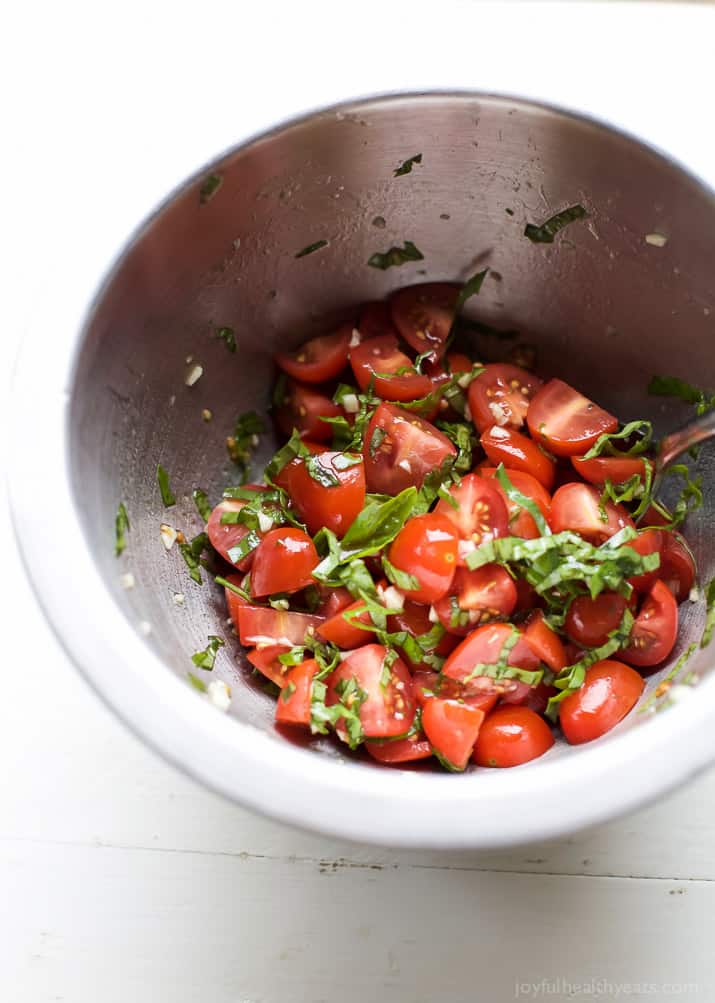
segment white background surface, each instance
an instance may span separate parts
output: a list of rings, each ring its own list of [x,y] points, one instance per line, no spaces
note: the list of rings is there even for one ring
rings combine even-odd
[[[709,931],[715,903],[715,773],[631,818],[559,842],[503,852],[453,855],[380,851],[290,831],[219,800],[171,770],[127,734],[78,679],[42,620],[20,569],[3,503],[0,517],[4,687],[0,707],[0,1000],[4,1003],[163,1003],[244,1003],[327,1000],[414,1003],[525,999],[715,999],[715,964]],[[16,5],[0,30],[0,84],[3,97],[2,224],[1,228],[2,380],[8,380],[16,341],[25,329],[36,341],[40,366],[43,339],[71,337],[72,332],[33,329],[33,305],[59,287],[88,290],[130,228],[177,180],[239,137],[306,107],[361,93],[406,87],[466,86],[538,96],[610,119],[660,145],[715,183],[711,114],[714,11],[704,5],[476,3],[247,4]]]

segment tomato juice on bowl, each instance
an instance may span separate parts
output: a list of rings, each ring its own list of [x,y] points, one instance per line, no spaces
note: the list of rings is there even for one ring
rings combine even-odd
[[[648,500],[653,441],[698,406],[708,407],[715,369],[708,346],[712,195],[681,168],[637,141],[593,121],[523,101],[469,93],[378,98],[299,119],[238,147],[180,187],[129,244],[98,294],[78,337],[73,357],[42,377],[20,368],[18,410],[27,437],[38,425],[27,400],[42,393],[61,538],[39,516],[40,474],[21,458],[13,487],[13,516],[38,597],[82,670],[105,699],[146,740],[201,781],[247,805],[299,825],[367,841],[416,846],[497,846],[570,831],[632,807],[682,781],[712,760],[708,585],[715,566],[707,451],[667,479],[661,506]],[[62,590],[49,573],[49,552],[63,569]]]

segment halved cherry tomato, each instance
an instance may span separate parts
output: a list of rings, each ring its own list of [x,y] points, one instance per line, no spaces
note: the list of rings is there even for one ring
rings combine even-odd
[[[494,425],[482,432],[480,442],[491,463],[497,466],[502,462],[505,467],[526,472],[536,478],[549,491],[554,481],[555,464],[530,438],[511,428]]]
[[[456,301],[461,288],[457,285],[448,283],[425,283],[400,289],[391,296],[390,308],[393,321],[403,339],[419,354],[432,350],[434,358],[441,358],[453,323]]]
[[[570,530],[595,545],[599,545],[627,526],[634,528],[633,520],[622,506],[606,501],[603,507],[606,519],[601,518],[600,495],[594,487],[581,483],[573,482],[558,488],[552,498],[550,525],[554,533]]]
[[[228,563],[233,563],[228,553],[232,548],[236,547],[249,531],[248,526],[239,523],[233,524],[222,524],[221,519],[226,512],[239,512],[248,502],[241,500],[223,499],[212,511],[207,523],[207,532],[211,545]],[[255,550],[251,550],[247,555],[233,565],[240,570],[246,571],[250,568],[254,558]],[[259,486],[256,486],[255,491],[265,490]],[[253,490],[254,486],[248,484],[246,487]]]
[[[617,419],[561,380],[552,379],[535,394],[529,407],[527,421],[532,437],[556,456],[584,455],[602,434],[616,432],[618,425]]]
[[[290,646],[303,644],[306,636],[322,624],[322,619],[314,615],[253,605],[242,602],[238,596],[232,593],[229,599],[229,607],[232,619],[239,633],[239,638],[243,646],[280,644]]]
[[[513,487],[535,502],[544,517],[548,520],[551,506],[551,496],[542,484],[532,475],[522,470],[509,469],[505,468],[505,473]],[[508,534],[526,539],[534,539],[541,535],[532,516],[523,508],[508,498],[497,481],[497,486],[501,492],[507,508],[509,521]],[[496,478],[496,467],[480,466],[480,473],[482,477]]]
[[[537,656],[542,661],[551,669],[558,672],[568,664],[566,651],[558,634],[549,627],[545,620],[541,610],[535,610],[529,617],[525,624],[524,638]]]
[[[277,723],[309,726],[311,719],[311,696],[313,679],[318,670],[317,661],[309,659],[291,668],[283,678],[282,692],[276,703],[275,718]]]
[[[417,587],[401,591],[409,598],[417,602],[428,603],[435,602],[447,593],[452,582],[457,564],[458,541],[454,525],[450,520],[436,512],[410,518],[389,547],[389,560],[394,567],[413,576],[417,582]]]
[[[450,594],[437,601],[433,607],[446,631],[464,637],[478,625],[497,620],[506,620],[516,607],[517,593],[513,579],[502,566],[494,564],[487,564],[475,570],[458,567],[450,589]]]
[[[362,339],[366,339],[388,335],[396,336],[397,333],[393,323],[389,306],[386,301],[374,301],[363,305],[357,326]]]
[[[361,629],[345,619],[344,615],[365,606],[363,599],[357,599],[318,627],[316,632],[321,640],[331,642],[341,649],[346,650],[357,648],[373,640],[374,636],[372,631]],[[368,611],[366,610],[356,618],[360,623],[368,625],[371,621]]]
[[[315,384],[328,381],[338,376],[348,362],[349,345],[352,335],[353,323],[345,323],[333,334],[317,336],[307,341],[294,351],[289,353],[277,353],[275,357],[276,362],[288,375],[301,382]]]
[[[427,421],[393,405],[382,403],[377,408],[367,428],[363,452],[367,487],[369,491],[394,495],[411,486],[420,487],[428,474],[441,466],[446,457],[456,455],[456,449],[449,439]]]
[[[695,582],[696,572],[695,560],[686,542],[680,534],[672,532],[663,531],[663,549],[661,555],[661,565],[657,573],[673,594],[678,603],[682,602],[687,598]]]
[[[546,723],[535,711],[523,706],[500,706],[492,712],[482,726],[474,750],[474,759],[480,766],[491,767],[510,767],[519,765],[539,757],[554,745],[554,736]]]
[[[290,667],[280,662],[279,656],[290,651],[290,646],[284,645],[265,645],[246,651],[246,657],[248,662],[269,680],[281,688],[286,684],[286,680]]]
[[[327,527],[338,536],[342,537],[364,506],[366,489],[364,464],[362,456],[342,452],[327,451],[317,454],[310,464],[318,479],[310,473],[305,459],[296,458],[283,468],[280,484],[288,493],[299,518],[305,523],[312,536],[323,527]]]
[[[533,374],[517,366],[506,364],[488,364],[469,386],[469,405],[474,423],[479,431],[483,432],[495,425],[500,426],[507,425],[517,430],[523,426],[531,400],[538,389],[543,385],[543,381]]]
[[[334,616],[347,607],[353,602],[353,598],[347,588],[327,586],[320,583],[316,583],[320,602],[315,612],[316,616],[322,617],[326,620]]]
[[[463,477],[458,485],[453,485],[448,491],[457,504],[457,509],[448,500],[440,499],[435,508],[435,513],[445,517],[453,523],[460,538],[459,550],[459,562],[462,566],[467,555],[482,543],[508,534],[508,515],[506,503],[497,485],[475,473],[469,473]]]
[[[424,732],[420,731],[413,735],[402,739],[395,739],[383,741],[373,740],[365,742],[365,748],[372,757],[379,762],[387,764],[395,764],[416,761],[430,758],[433,754],[432,747]]]
[[[623,596],[617,593],[604,592],[593,598],[584,595],[576,597],[570,605],[564,624],[565,633],[575,643],[585,647],[597,647],[606,643],[609,634],[618,628],[629,604]]]
[[[586,671],[584,683],[576,692],[566,697],[560,704],[559,719],[563,733],[570,744],[580,744],[594,740],[610,730],[623,719],[636,704],[644,688],[644,682],[640,675],[629,666],[614,660],[605,660],[596,663]]]
[[[402,610],[389,615],[387,621],[387,627],[389,631],[394,632],[405,631],[413,637],[417,638],[429,633],[434,626],[429,617],[429,606],[405,599]],[[435,647],[434,654],[444,657],[450,653],[456,645],[457,639],[451,635],[445,633]],[[400,649],[403,659],[413,673],[428,668],[424,662],[414,663],[404,649]]]
[[[315,547],[310,537],[300,529],[289,527],[282,527],[268,531],[256,549],[251,574],[251,595],[255,598],[283,592],[295,592],[313,583],[311,572],[319,564],[319,558]]]
[[[401,351],[395,337],[388,335],[366,340],[351,350],[350,361],[356,380],[362,390],[366,392],[372,381],[375,394],[381,398],[393,401],[410,401],[427,396],[434,389],[429,377],[416,371],[410,358]]]
[[[469,705],[454,700],[435,697],[424,705],[422,713],[422,725],[435,753],[443,764],[453,771],[463,771],[467,765],[485,717],[484,711]]]
[[[620,651],[620,657],[629,664],[639,667],[649,667],[657,664],[667,658],[673,648],[677,636],[678,622],[677,605],[672,593],[662,581],[657,581],[646,597],[636,618],[628,645]]]
[[[442,669],[442,673],[445,677],[463,681],[473,673],[475,666],[482,664],[497,664],[506,642],[511,640],[514,628],[506,624],[493,624],[476,628],[467,638],[459,644],[447,659]],[[539,669],[540,661],[528,643],[521,636],[509,653],[507,664],[530,671]]]
[[[601,456],[588,459],[578,456],[571,456],[571,463],[578,474],[589,483],[602,488],[607,480],[615,485],[624,483],[634,476],[639,476],[645,484],[645,476],[646,464],[652,468],[652,462],[642,457],[617,457]]]
[[[521,681],[516,681],[515,689],[502,695],[499,700],[501,705],[525,707],[540,715],[544,714],[551,696],[555,695],[559,692],[555,687],[547,685],[542,681],[534,687]]]
[[[486,715],[495,707],[500,697],[505,692],[516,687],[515,680],[499,680],[497,689],[497,681],[486,677],[477,677],[464,685],[457,680],[445,677],[430,669],[420,669],[413,674],[416,698],[419,706],[424,706],[427,701],[435,697],[460,701],[483,710]]]
[[[359,709],[359,718],[366,738],[385,738],[405,734],[410,728],[414,719],[416,704],[411,676],[401,659],[397,658],[389,667],[385,666],[386,647],[378,644],[369,644],[352,651],[334,672],[329,676],[326,703],[330,706],[341,701],[340,684],[346,685],[353,679],[366,696]],[[342,738],[345,732],[339,721],[336,730]]]
[[[640,575],[631,577],[628,582],[639,593],[648,592],[659,578],[664,577],[662,567],[663,562],[662,553],[664,546],[664,533],[656,529],[648,529],[638,533],[637,537],[625,545],[634,550],[642,557],[654,553],[661,555],[661,564],[654,570]]]
[[[310,439],[319,442],[329,442],[332,438],[332,425],[320,418],[336,417],[344,415],[342,408],[335,404],[329,397],[312,387],[288,379],[282,401],[275,412],[275,419],[279,430],[287,437],[291,435],[295,427],[303,439]]]

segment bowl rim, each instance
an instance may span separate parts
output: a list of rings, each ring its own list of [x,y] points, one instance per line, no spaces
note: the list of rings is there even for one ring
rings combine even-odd
[[[710,186],[682,164],[639,137],[596,118],[544,102],[502,93],[448,89],[403,91],[362,96],[311,109],[237,141],[181,182],[132,230],[88,298],[86,284],[59,298],[47,296],[31,325],[43,324],[58,330],[39,368],[31,330],[26,333],[17,358],[11,392],[11,425],[8,478],[11,517],[21,557],[39,603],[63,649],[96,693],[134,733],[176,767],[220,794],[282,822],[334,836],[381,845],[440,849],[485,848],[514,845],[569,833],[635,808],[696,775],[715,759],[715,678],[713,673],[698,686],[699,700],[685,701],[649,723],[599,740],[567,758],[541,759],[538,769],[518,768],[460,776],[380,768],[317,754],[218,712],[168,669],[117,605],[90,552],[76,511],[69,470],[68,404],[79,353],[93,313],[135,243],[175,199],[238,152],[324,115],[353,112],[392,102],[442,100],[500,103],[562,116],[637,144],[679,171],[713,198]],[[47,482],[52,484],[52,520],[43,501]],[[33,459],[39,441],[44,442],[42,471]],[[56,567],[61,568],[62,588],[57,587]],[[91,609],[91,621],[81,615]]]

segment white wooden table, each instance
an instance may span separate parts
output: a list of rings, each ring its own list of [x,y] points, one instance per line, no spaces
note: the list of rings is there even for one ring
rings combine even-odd
[[[715,999],[715,960],[710,933],[715,904],[715,772],[637,815],[568,839],[506,852],[455,855],[377,850],[288,830],[220,800],[169,768],[123,729],[81,682],[44,623],[18,565],[3,499],[0,522],[4,686],[0,700],[0,1002],[5,1003],[221,1003],[506,1001],[512,999]],[[696,125],[709,123],[711,11],[693,8],[527,4],[525,8],[443,2],[429,20],[421,5],[360,5],[361,17],[341,26],[337,5],[230,13],[224,5],[137,7],[26,6],[15,13],[17,31],[0,63],[16,147],[4,185],[3,276],[14,275],[3,291],[3,390],[15,341],[50,270],[75,282],[77,271],[105,261],[120,238],[167,186],[232,139],[293,110],[333,98],[417,81],[535,93],[614,118],[652,137],[715,180],[715,151]],[[367,79],[360,59],[370,48],[391,51]],[[563,37],[579,39],[543,61],[532,58]],[[35,332],[40,357],[42,340],[57,332]]]

